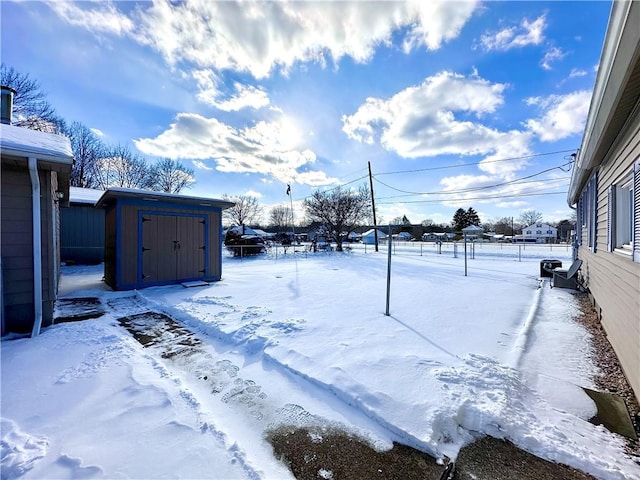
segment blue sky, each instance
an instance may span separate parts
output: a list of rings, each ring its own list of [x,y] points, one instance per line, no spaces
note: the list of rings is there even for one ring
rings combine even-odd
[[[545,221],[558,221],[572,214],[566,202],[571,154],[579,147],[612,3],[595,1],[476,2],[466,1],[426,2],[220,2],[191,0],[184,2],[1,2],[1,61],[39,81],[50,102],[67,122],[79,121],[98,132],[107,144],[124,143],[153,161],[165,157],[178,159],[195,170],[196,184],[185,194],[210,197],[256,195],[267,213],[274,205],[290,205],[285,186],[291,184],[297,220],[301,218],[300,202],[316,189],[368,184],[367,162],[371,161],[377,208],[383,223],[405,214],[414,224],[428,218],[437,223],[450,222],[456,209],[473,207],[485,222],[533,209],[542,212]]]

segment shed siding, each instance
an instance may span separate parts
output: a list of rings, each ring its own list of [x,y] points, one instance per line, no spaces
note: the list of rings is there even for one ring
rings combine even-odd
[[[115,208],[110,208],[105,213],[105,263],[105,283],[114,287],[116,283],[116,221],[117,217]]]
[[[98,209],[86,204],[73,204],[68,208],[61,208],[61,257],[63,261],[79,264],[96,264],[104,261],[105,237],[105,213],[103,209]]]
[[[221,276],[220,212],[214,209],[189,208],[185,206],[158,205],[151,202],[131,205],[126,202],[118,202],[108,208],[106,216],[105,255],[105,282],[116,289],[138,288],[147,284],[169,283],[179,280],[196,279],[219,280]],[[180,241],[185,251],[176,252],[185,263],[170,264],[166,262],[173,253],[173,249],[166,255],[163,262],[145,262],[141,246],[145,248],[165,248],[167,240],[172,240],[176,233],[179,228]],[[202,236],[195,231],[200,219],[206,219],[207,230],[204,234],[204,240],[208,243],[209,249],[206,256],[207,264],[203,263],[201,249],[205,244],[200,245]],[[139,223],[142,214],[153,218],[153,222]],[[142,239],[147,234],[151,240],[151,245],[141,245]],[[194,248],[198,244],[198,252],[185,252]]]
[[[609,211],[608,196],[609,186],[620,181],[631,169],[640,156],[640,115],[637,115],[611,151],[610,157],[602,164],[599,173],[597,222],[597,248],[595,252],[591,251],[584,241],[578,252],[578,257],[583,260],[582,270],[585,284],[589,289],[600,314],[602,324],[617,355],[636,396],[640,401],[640,263],[633,262],[630,256],[615,252],[607,252],[607,224]],[[587,233],[583,230],[583,239],[587,238]]]

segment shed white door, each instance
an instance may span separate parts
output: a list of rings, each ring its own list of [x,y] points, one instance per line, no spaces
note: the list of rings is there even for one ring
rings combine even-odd
[[[142,218],[142,265],[141,280],[145,283],[153,283],[201,278],[205,273],[205,226],[204,219],[199,216],[187,216],[144,214]]]

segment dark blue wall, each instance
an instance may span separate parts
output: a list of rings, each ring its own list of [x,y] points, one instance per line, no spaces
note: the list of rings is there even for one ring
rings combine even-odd
[[[68,208],[60,208],[61,236],[60,244],[61,250],[61,261],[70,263],[90,265],[104,262],[105,228],[105,213],[103,209],[94,207],[90,205],[73,204]]]

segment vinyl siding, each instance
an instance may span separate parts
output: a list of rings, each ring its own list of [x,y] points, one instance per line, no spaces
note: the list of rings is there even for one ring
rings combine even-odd
[[[3,334],[10,331],[19,332],[30,332],[33,325],[34,316],[33,297],[33,255],[31,181],[25,161],[3,159],[1,174],[1,243],[4,317]],[[56,292],[55,262],[52,225],[53,221],[52,183],[51,172],[40,170],[42,233],[43,326],[51,325],[53,314],[53,304]]]
[[[105,214],[105,264],[105,283],[106,283],[114,288],[116,287],[116,208],[110,208]]]
[[[607,252],[607,224],[609,216],[608,192],[610,185],[617,183],[627,176],[640,156],[640,115],[636,114],[635,118],[627,124],[627,128],[611,150],[610,155],[600,168],[599,173],[597,222],[597,248],[595,252],[589,250],[585,241],[579,249],[577,256],[583,260],[582,273],[585,286],[588,287],[600,314],[602,324],[638,399],[640,400],[640,263],[634,262],[630,256],[615,252]],[[582,237],[586,238],[585,230]]]

